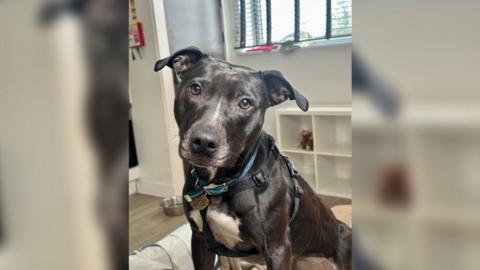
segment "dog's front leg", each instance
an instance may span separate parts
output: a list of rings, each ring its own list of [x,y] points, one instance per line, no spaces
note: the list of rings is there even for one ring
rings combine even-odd
[[[264,253],[267,265],[268,270],[291,270],[291,245],[289,240],[285,237],[286,238],[279,239],[275,241],[266,241]]]
[[[207,249],[204,238],[202,233],[200,232],[193,231],[192,236],[191,242],[192,256],[194,267],[195,270],[213,270],[215,261],[215,254]]]

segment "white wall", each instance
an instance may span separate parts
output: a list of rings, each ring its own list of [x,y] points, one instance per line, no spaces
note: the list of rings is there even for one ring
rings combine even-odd
[[[129,67],[129,80],[131,96],[133,102],[132,107],[132,117],[137,149],[138,158],[140,169],[140,179],[138,183],[139,191],[143,193],[148,193],[158,195],[164,194],[163,196],[173,193],[172,186],[172,175],[168,150],[167,135],[163,104],[162,103],[162,92],[161,82],[157,73],[153,71],[154,64],[157,60],[156,46],[156,42],[154,30],[154,24],[151,1],[147,0],[136,1],[137,16],[139,21],[142,22],[146,45],[141,49],[143,57],[141,60],[137,57],[135,61],[130,60]]]
[[[89,92],[84,43],[82,23],[78,18],[64,14],[47,27],[40,28],[35,20],[44,6],[42,1],[2,1],[0,5],[0,25],[15,25],[14,30],[2,33],[8,34],[8,39],[2,39],[0,74],[0,164],[0,179],[1,221],[6,236],[0,247],[0,269],[35,269],[39,270],[70,269],[74,270],[107,268],[104,238],[99,227],[96,199],[99,180],[96,173],[95,150],[92,146],[89,127],[86,122],[86,103]]]
[[[480,37],[478,33],[478,11],[480,7],[480,1],[460,1],[438,0],[416,1],[397,1],[369,0],[354,6],[355,23],[355,47],[364,61],[375,74],[388,83],[408,102],[412,101],[429,103],[435,101],[457,102],[463,106],[466,101],[476,107],[480,97],[478,90],[479,83],[480,55],[478,51],[480,44]]]
[[[281,71],[298,90],[308,98],[311,104],[328,103],[351,103],[351,44],[347,44],[334,46],[300,49],[288,55],[284,55],[278,52],[247,54],[242,54],[234,50],[235,44],[235,36],[234,13],[233,1],[222,0],[223,7],[227,60],[232,63],[240,65],[244,65],[259,70],[266,70],[275,69]],[[268,133],[275,134],[275,125],[272,110],[266,116],[264,128]]]

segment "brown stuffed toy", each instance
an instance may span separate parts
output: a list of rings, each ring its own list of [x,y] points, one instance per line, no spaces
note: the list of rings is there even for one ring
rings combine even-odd
[[[302,130],[301,134],[299,138],[299,147],[304,150],[311,151],[313,150],[313,132],[309,130]]]

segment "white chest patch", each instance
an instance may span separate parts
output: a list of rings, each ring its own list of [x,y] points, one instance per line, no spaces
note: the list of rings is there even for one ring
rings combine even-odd
[[[221,212],[209,208],[207,211],[207,221],[209,226],[216,241],[222,244],[231,249],[232,249],[241,241],[239,228],[240,224],[240,220]]]

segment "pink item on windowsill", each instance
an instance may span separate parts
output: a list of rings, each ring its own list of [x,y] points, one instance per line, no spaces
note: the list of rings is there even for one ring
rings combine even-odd
[[[247,50],[247,52],[259,52],[257,51],[269,52],[274,50],[278,48],[280,46],[275,44],[273,45],[264,45],[255,47],[251,49]]]

